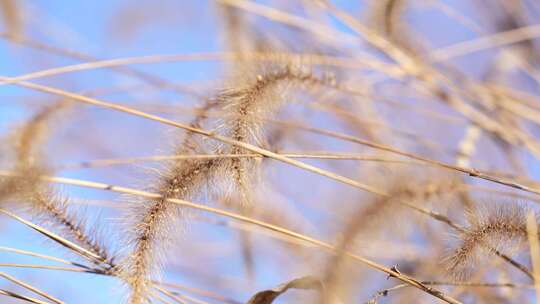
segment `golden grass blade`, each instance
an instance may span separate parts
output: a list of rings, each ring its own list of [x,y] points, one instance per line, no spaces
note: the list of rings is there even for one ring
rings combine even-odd
[[[261,154],[187,154],[185,155],[160,155],[141,157],[120,158],[112,159],[100,159],[56,166],[57,170],[89,168],[104,167],[131,164],[141,162],[154,161],[179,160],[204,159],[227,158],[262,158]],[[290,158],[314,159],[331,160],[354,160],[404,164],[426,165],[425,163],[419,162],[387,158],[374,156],[349,153],[342,153],[338,154],[329,152],[325,153],[302,153],[285,152],[277,154]]]
[[[348,43],[358,43],[358,38],[352,35],[339,31],[337,31],[331,28],[310,20],[266,6],[253,2],[255,1],[235,0],[217,0],[221,3],[227,5],[236,7],[257,15],[259,15],[274,21],[296,27],[312,33],[320,37],[339,44]]]
[[[184,295],[181,295],[177,293],[172,292],[163,288],[159,286],[154,286],[154,289],[158,290],[160,292],[176,302],[177,303],[188,304],[188,302],[185,298]]]
[[[0,209],[0,213],[2,213],[22,223],[40,233],[63,246],[84,257],[92,261],[101,261],[101,258],[93,253],[63,238],[58,235],[53,233],[18,216],[4,209]]]
[[[158,300],[162,303],[167,304],[173,304],[173,303],[164,298],[159,294],[154,291],[149,291],[149,292],[151,296],[152,297]],[[187,303],[182,301],[182,302],[177,301],[174,303],[189,304]],[[149,299],[148,302],[153,303],[153,300],[151,299]]]
[[[44,292],[29,284],[17,279],[14,277],[2,272],[0,272],[0,277],[2,277],[8,280],[41,296],[55,303],[59,304],[63,304],[64,302]]]
[[[183,129],[198,134],[232,145],[240,147],[245,149],[314,173],[374,194],[381,195],[386,195],[380,190],[334,173],[304,163],[247,143],[241,142],[198,128],[193,127],[128,107],[103,101],[54,88],[26,82],[19,82],[18,84],[25,87],[48,93],[66,97],[85,103],[137,116]],[[324,134],[337,137],[382,150],[391,152],[436,165],[465,173],[471,176],[540,195],[540,190],[509,181],[490,176],[476,170],[458,167],[438,161],[431,160],[426,158],[409,153],[403,152],[393,148],[359,139],[349,136],[325,130],[320,130],[305,127],[308,129]],[[11,78],[5,77],[0,77],[1,80],[8,80]]]
[[[78,263],[51,256],[42,254],[20,249],[8,247],[0,246],[0,251],[10,252],[29,256],[36,257],[53,261],[68,265],[71,265],[79,267],[83,267],[87,267]]]
[[[302,162],[291,159],[253,145],[246,143],[237,141],[224,136],[219,135],[215,133],[172,121],[164,118],[124,106],[103,101],[77,94],[68,92],[54,88],[26,82],[19,82],[18,84],[25,87],[52,94],[62,96],[86,103],[122,112],[160,122],[169,125],[173,126],[229,144],[278,160],[297,167],[329,178],[375,194],[384,195],[384,193],[374,188],[356,181]],[[10,78],[0,76],[0,80],[9,80]]]
[[[47,69],[6,79],[0,80],[0,86],[5,85],[18,83],[23,81],[53,76],[82,71],[104,68],[111,68],[137,64],[149,64],[175,62],[190,61],[214,61],[218,60],[227,61],[233,61],[238,60],[237,54],[230,52],[217,52],[215,53],[200,53],[168,55],[154,55],[101,60]],[[333,56],[326,56],[314,54],[267,52],[254,52],[246,54],[246,59],[253,61],[290,63],[293,62],[301,62],[306,65],[332,66],[349,69],[363,69],[367,68],[376,70],[389,75],[393,75],[396,77],[402,76],[401,72],[391,65],[372,59],[353,58]]]
[[[429,61],[436,62],[446,61],[456,57],[491,48],[495,48],[523,41],[538,38],[540,35],[540,25],[532,25],[523,27],[478,38],[458,43],[432,51],[429,55]]]
[[[330,1],[316,1],[316,3],[333,15],[371,44],[382,52],[391,58],[405,70],[414,74],[414,71],[418,71],[418,67],[414,60],[405,52],[384,37],[360,23],[357,19],[345,12],[339,9],[330,3]]]
[[[530,289],[534,289],[534,286],[526,285],[522,284],[506,283],[495,283],[473,282],[441,282],[425,281],[421,282],[427,285],[450,286],[459,286],[471,288],[509,288]],[[376,300],[382,297],[387,296],[389,292],[408,287],[410,286],[406,284],[400,284],[395,286],[378,291],[370,300],[377,304]],[[369,300],[367,303],[371,303]]]
[[[18,299],[29,303],[40,304],[51,304],[47,302],[46,302],[33,298],[22,295],[12,292],[2,289],[0,289],[0,294],[6,296]]]
[[[50,266],[45,265],[27,264],[1,264],[0,262],[0,267],[16,268],[37,269],[50,270],[63,271],[83,273],[95,274],[108,276],[112,276],[115,274],[97,271],[93,270],[89,270],[78,268],[73,268]],[[220,297],[217,295],[206,292],[196,289],[192,288],[188,288],[180,285],[163,282],[160,283],[154,282],[154,284],[159,285],[172,287],[182,289],[184,289],[189,292],[198,293],[203,296],[210,297],[225,303],[240,304],[231,300]],[[167,290],[158,286],[155,287],[155,288],[167,294],[174,296],[179,296],[179,294],[175,292]],[[182,295],[191,301],[197,303],[207,303],[200,300],[189,297]]]
[[[62,267],[54,266],[43,265],[29,264],[6,263],[0,263],[0,267],[20,268],[35,269],[52,270],[63,271],[78,272],[96,274],[100,274],[105,275],[105,273],[103,273],[97,270],[89,270],[85,268]]]
[[[307,126],[303,126],[299,124],[294,124],[295,127],[300,129],[348,141],[370,147],[376,149],[389,152],[403,156],[429,164],[464,173],[472,177],[483,179],[492,182],[528,192],[540,195],[540,189],[530,187],[508,180],[489,175],[478,170],[453,165],[424,157],[397,149],[393,147],[382,144],[376,143],[345,134]]]
[[[190,202],[184,200],[168,198],[166,201],[182,206],[216,214],[271,230],[297,239],[315,245],[332,253],[336,253],[336,248],[329,244],[321,241],[287,229],[261,221],[223,210]],[[422,284],[417,280],[406,275],[398,272],[358,255],[345,251],[344,255],[348,257],[372,268],[383,272],[446,302],[456,304],[461,302],[439,291]],[[129,188],[94,182],[66,178],[52,177],[42,177],[44,180],[79,186],[111,191],[144,197],[154,199],[163,197],[157,194]],[[0,174],[10,176],[4,172],[0,171]]]
[[[85,181],[66,178],[41,176],[41,179],[52,182],[57,182],[74,185],[124,193],[138,195],[149,198],[163,198],[161,195],[124,187],[115,186],[106,184]],[[463,231],[463,228],[453,222],[447,217],[438,213],[401,201],[400,204],[426,215],[453,228],[458,231]],[[494,249],[490,248],[495,254],[526,275],[532,278],[532,275],[526,267],[504,254]],[[0,171],[0,175],[15,177],[17,175],[10,172]],[[176,200],[177,202],[186,202],[182,200],[168,199],[167,197],[166,201],[174,202]],[[192,203],[193,207],[197,209],[200,205]],[[218,211],[219,209],[210,208],[211,212]],[[243,216],[244,219],[249,219],[251,218]],[[227,213],[230,215],[237,215],[233,213]],[[389,196],[385,194],[384,197]],[[221,214],[227,216],[229,215]]]
[[[160,282],[154,282],[154,284],[171,288],[179,289],[187,292],[190,293],[196,294],[200,296],[212,299],[218,301],[222,303],[231,304],[240,304],[242,303],[224,297],[212,292],[206,290],[202,290],[197,288],[189,287],[183,285],[170,283]],[[170,292],[174,293],[176,292],[172,291]]]

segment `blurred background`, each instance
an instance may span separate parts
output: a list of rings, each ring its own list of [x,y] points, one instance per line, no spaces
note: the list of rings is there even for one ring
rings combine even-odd
[[[189,125],[211,98],[232,87],[254,81],[260,71],[291,61],[308,73],[333,80],[340,88],[296,89],[286,95],[284,105],[264,122],[262,147],[278,153],[320,155],[299,160],[391,193],[406,186],[424,191],[411,197],[420,206],[443,214],[466,227],[468,203],[515,202],[536,210],[537,194],[469,176],[457,170],[360,144],[346,136],[386,145],[411,154],[466,169],[477,169],[498,179],[536,189],[540,151],[538,142],[540,61],[537,37],[540,33],[540,4],[531,0],[468,0],[278,1],[225,0],[221,1],[62,1],[0,0],[0,77],[28,76],[26,81],[130,107]],[[262,158],[249,216],[337,245],[349,227],[365,216],[370,223],[347,245],[349,250],[425,281],[453,282],[442,265],[455,243],[456,231],[429,217],[399,206],[377,208],[378,196],[278,161]],[[253,294],[303,276],[329,277],[333,254],[282,235],[210,213],[192,211],[172,225],[172,248],[165,250],[160,280],[184,296],[185,303],[246,303]],[[165,124],[79,102],[71,102],[48,120],[44,138],[38,145],[50,175],[150,190],[165,162],[132,158],[174,154],[187,132]],[[0,215],[0,270],[34,285],[68,303],[123,303],[130,290],[118,278],[66,270],[35,268],[29,266],[59,264],[3,249],[15,248],[72,260],[77,257],[21,223]],[[52,184],[113,252],[126,253],[123,224],[129,204],[140,200],[132,196],[82,187]],[[0,83],[1,170],[13,170],[15,136],[39,112],[68,98],[15,84]],[[438,303],[437,299],[408,286],[379,297],[377,292],[400,284],[398,280],[348,259],[339,283],[340,303]],[[449,284],[436,287],[466,303],[523,303],[532,300],[534,293],[530,288],[471,288]],[[485,268],[473,281],[532,284],[528,278],[509,266],[499,265]],[[273,303],[315,303],[317,291],[294,290],[279,297]],[[213,195],[201,194],[195,202],[235,211]],[[211,111],[200,127],[210,130],[219,127],[220,111]],[[0,280],[0,288],[27,295],[29,291],[8,280]],[[517,260],[530,266],[527,250],[515,254]],[[103,66],[78,64],[125,58],[123,62],[106,61]],[[76,67],[43,75],[36,73],[66,66]],[[263,53],[276,54],[276,60],[260,59]],[[2,297],[1,303],[20,303],[9,297]],[[400,60],[401,51],[413,60]]]

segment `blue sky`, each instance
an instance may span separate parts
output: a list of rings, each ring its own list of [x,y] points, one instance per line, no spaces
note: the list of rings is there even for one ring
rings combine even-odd
[[[21,1],[24,14],[23,33],[33,39],[59,48],[78,51],[101,59],[162,54],[176,54],[219,51],[224,49],[223,37],[214,2],[201,1],[136,1],[120,0],[102,1],[31,1]],[[53,164],[69,163],[91,159],[163,154],[172,149],[172,141],[183,133],[169,127],[103,109],[81,106],[73,110],[75,121],[65,116],[50,127],[54,130],[45,149]],[[208,223],[196,221],[177,242],[193,242],[199,252],[212,251],[212,244],[229,244],[223,254],[208,252],[213,257],[206,259],[190,252],[192,260],[183,261],[181,252],[170,252],[171,256],[178,257],[178,263],[166,264],[166,280],[202,288],[213,282],[211,278],[190,272],[199,269],[214,270],[224,277],[245,278],[236,231],[223,227],[209,227]],[[88,92],[93,90],[132,86],[136,88],[104,94],[103,99],[139,107],[160,103],[182,107],[194,105],[199,102],[187,94],[180,94],[167,90],[155,90],[133,78],[110,70],[98,69],[39,79],[34,82],[58,87],[75,92]],[[126,296],[123,286],[118,280],[94,275],[43,270],[5,269],[7,273],[36,283],[39,287],[72,303],[118,303]],[[199,91],[214,93],[221,86],[215,82],[223,76],[224,65],[210,61],[185,61],[187,62],[138,65],[138,69]],[[268,175],[278,180],[285,174],[282,196],[295,196],[294,208],[306,215],[314,223],[324,222],[326,209],[310,208],[311,200],[330,194],[317,186],[327,180],[281,164],[276,164]],[[15,76],[43,69],[73,64],[80,61],[23,46],[0,39],[0,76]],[[53,97],[11,85],[0,87],[0,134],[8,134],[27,119],[41,107],[54,101]],[[420,10],[408,17],[412,25],[421,28],[433,47],[439,47],[474,37],[473,33],[438,12]],[[154,176],[150,173],[153,166],[145,164],[119,168],[88,170],[62,170],[55,173],[61,176],[106,182],[133,187],[148,185]],[[4,218],[0,222],[0,246],[7,246],[70,258],[61,248],[49,245],[41,236],[18,223]],[[258,275],[253,282],[239,281],[249,285],[246,289],[225,285],[226,295],[244,301],[249,295],[246,290],[260,290],[292,278],[286,269],[281,269],[274,258],[283,252],[275,255],[257,255],[256,260]],[[107,237],[121,230],[115,225],[121,214],[115,209],[89,206],[84,214],[100,223],[107,222]],[[58,190],[77,199],[120,201],[127,199],[115,194],[65,186]],[[489,51],[454,60],[468,73],[480,77],[487,67]],[[345,10],[360,14],[363,8],[361,1],[334,1]],[[16,263],[40,263],[36,260],[0,252],[0,260]],[[330,124],[323,116],[299,110],[298,115],[307,115],[313,121]],[[345,150],[351,146],[335,140],[323,140],[328,146]],[[189,121],[190,113],[161,114],[180,121]],[[465,1],[445,1],[464,11],[471,9]],[[298,180],[310,186],[310,191],[299,192],[294,182]],[[348,196],[346,187],[338,185],[332,191]],[[333,19],[335,28],[348,33],[352,31]],[[261,247],[273,248],[265,238],[256,238]],[[112,237],[110,247],[120,249],[121,245]],[[325,163],[313,161],[327,170],[336,168]],[[147,18],[148,23],[131,23],[136,18]],[[538,163],[531,160],[531,169],[537,173]],[[308,259],[319,260],[318,254],[311,254]],[[332,232],[339,227],[328,227]],[[295,275],[301,276],[300,268]]]

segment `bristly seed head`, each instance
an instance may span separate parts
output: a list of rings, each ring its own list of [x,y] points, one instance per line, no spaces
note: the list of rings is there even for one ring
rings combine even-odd
[[[443,261],[447,269],[452,276],[457,279],[466,279],[475,270],[479,263],[483,261],[486,256],[492,254],[496,251],[509,254],[522,247],[527,243],[526,214],[527,209],[519,205],[508,203],[505,204],[493,202],[489,204],[483,204],[479,206],[468,216],[469,224],[464,230],[456,235],[458,244],[452,251]]]

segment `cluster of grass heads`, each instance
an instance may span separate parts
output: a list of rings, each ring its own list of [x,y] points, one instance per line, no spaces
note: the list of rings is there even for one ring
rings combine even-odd
[[[158,34],[173,28],[221,44],[221,51],[147,55],[138,57],[99,58],[81,46],[63,47],[42,38],[40,32],[56,37],[69,31],[43,17],[47,14],[26,1],[0,0],[4,30],[0,35],[14,61],[31,51],[37,63],[22,63],[34,72],[0,76],[0,88],[18,88],[27,93],[11,96],[0,92],[3,109],[22,109],[22,119],[1,115],[5,120],[0,149],[0,295],[2,303],[122,303],[322,303],[531,303],[540,299],[540,252],[538,224],[540,140],[539,69],[540,4],[533,1],[420,1],[392,0],[362,1],[357,5],[323,0],[286,2],[280,1],[223,0],[207,3],[141,1],[138,5],[120,4],[112,13],[111,43],[139,44],[146,29]],[[211,17],[213,29],[188,25],[202,10]],[[17,238],[39,240],[18,245]],[[76,275],[77,284],[66,284]]]

